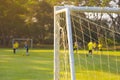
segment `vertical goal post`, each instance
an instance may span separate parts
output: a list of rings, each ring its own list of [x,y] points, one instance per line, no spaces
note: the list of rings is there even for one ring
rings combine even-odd
[[[59,54],[59,49],[58,44],[59,46],[59,41],[60,37],[58,36],[61,34],[58,33],[60,29],[61,28],[57,27],[59,28],[55,27],[56,26],[56,22],[54,22],[54,33],[55,33],[54,36],[55,36],[54,39],[54,60],[55,58],[54,62],[55,66],[54,64],[54,74],[55,72],[54,80],[59,80],[59,73],[58,75],[59,71],[59,68],[58,70],[59,67],[58,68],[59,65],[59,60],[58,56]],[[66,17],[67,27],[68,41],[69,44],[72,44],[72,38],[71,33],[72,35],[71,28],[71,23],[70,25],[71,21],[70,23],[71,19],[70,21],[70,15],[69,8],[67,8],[62,11],[65,12],[66,12]],[[70,53],[69,51],[70,59],[70,64],[71,68],[70,66],[71,70],[71,76],[72,80],[75,80],[74,67],[74,61],[73,56],[74,58],[73,51],[73,46],[71,45],[69,45],[69,47]],[[55,17],[56,13],[54,13],[54,18],[55,20],[53,21],[56,21]]]
[[[30,41],[30,48],[33,48],[33,39],[23,38],[16,38],[12,39],[12,46],[14,42],[16,41],[20,42],[18,41],[25,41],[23,42],[28,41]]]
[[[72,31],[71,16],[70,16],[72,11],[88,12],[104,13],[116,13],[120,14],[120,8],[116,8],[104,7],[85,7],[69,6],[55,6],[54,9],[54,80],[61,80],[60,77],[60,72],[59,74],[60,70],[60,64],[61,66],[60,61],[60,57],[59,59],[60,51],[60,28],[61,30],[60,26],[62,25],[59,25],[59,18],[56,16],[61,13],[65,13],[66,28],[67,32],[66,35],[67,33],[68,44],[69,60],[70,66],[69,64],[70,68],[70,76],[71,76],[70,80],[76,80],[75,71],[75,69],[74,64],[75,66],[74,59],[74,55],[73,46],[74,42],[73,44]],[[120,33],[118,32],[113,31],[113,32],[119,34],[120,36]]]

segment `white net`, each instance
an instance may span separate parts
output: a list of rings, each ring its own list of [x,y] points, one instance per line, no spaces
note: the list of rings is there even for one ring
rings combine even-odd
[[[73,45],[74,54],[74,58],[75,74],[76,80],[120,80],[120,37],[120,22],[119,24],[120,15],[116,13],[103,13],[88,12],[72,11],[70,14],[71,19],[71,23],[68,23],[72,25],[72,38],[73,42],[70,44],[68,44],[68,39],[69,37],[67,36],[68,32],[66,26],[67,28],[66,17],[66,13],[64,12],[62,12],[56,15],[56,24],[60,30],[60,37],[59,48],[60,46],[59,55],[59,75],[59,80],[71,80],[70,64],[69,51],[68,47],[69,45]]]
[[[14,38],[12,41],[12,46],[16,41],[19,45],[18,48],[22,48],[20,49],[24,48],[25,42],[27,42],[27,43],[29,47],[29,48],[33,48],[33,40],[32,39],[20,38]]]

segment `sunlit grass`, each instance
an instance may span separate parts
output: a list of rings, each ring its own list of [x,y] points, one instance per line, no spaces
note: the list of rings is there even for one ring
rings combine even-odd
[[[30,56],[25,56],[25,50],[23,49],[19,49],[16,54],[13,54],[12,49],[0,49],[0,80],[53,80],[53,50],[34,49],[30,50]],[[94,51],[93,56],[90,56],[86,57],[86,54],[89,52],[87,51],[81,50],[77,53],[79,54],[74,53],[75,59],[75,70],[76,80],[119,80],[120,78],[120,53],[118,50],[117,52],[111,51],[104,51],[100,52],[98,51]],[[108,64],[108,60],[110,61],[109,66],[110,66],[110,70],[109,72]],[[62,72],[61,74],[65,74],[65,75],[67,74]],[[116,67],[117,69],[118,67],[118,73],[117,71]],[[116,65],[116,61],[117,63],[117,68]],[[61,80],[65,80],[63,79],[61,78]],[[70,76],[70,73],[66,73],[69,74]],[[24,53],[24,57],[23,55]],[[101,59],[101,63],[100,61]],[[87,63],[87,67],[86,65]],[[101,67],[102,65],[102,69]]]
[[[75,61],[76,75],[76,79],[79,80],[119,80],[120,78],[120,66],[119,68],[120,64],[120,51],[93,51],[93,55],[86,56],[87,53],[88,55],[88,51],[79,50],[77,54],[75,52]]]
[[[120,64],[120,51],[93,51],[93,54],[88,56],[87,57],[88,51],[89,50],[79,50],[78,52],[77,50],[77,54],[75,50],[74,52],[74,56],[75,72],[76,80],[120,80],[120,66],[119,68]],[[64,64],[62,67],[61,65],[62,70],[61,68],[61,75],[62,79],[60,80],[68,80],[67,78],[71,77],[70,76],[70,75],[69,71],[71,71],[66,68],[69,68],[70,69],[70,67],[66,66],[65,65],[68,64],[68,61],[66,61],[69,59],[64,57],[66,56],[64,55],[69,52],[67,50],[66,53],[63,52],[65,51],[61,50],[61,53],[63,57],[59,57],[61,58],[61,62],[63,62],[60,64]],[[65,60],[63,59],[67,59],[67,60]],[[66,72],[67,70],[68,72]]]
[[[53,50],[30,50],[30,56],[25,56],[25,50],[23,49],[17,50],[17,53],[15,54],[13,54],[12,49],[0,49],[0,80],[53,80]],[[24,53],[24,57],[23,55]]]

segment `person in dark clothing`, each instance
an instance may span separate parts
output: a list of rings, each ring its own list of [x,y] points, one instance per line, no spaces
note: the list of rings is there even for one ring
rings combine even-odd
[[[29,54],[29,47],[27,41],[26,41],[24,45],[24,46],[26,50],[26,56],[30,55]]]

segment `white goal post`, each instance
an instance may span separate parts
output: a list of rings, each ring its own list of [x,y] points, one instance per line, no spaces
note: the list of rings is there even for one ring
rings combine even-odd
[[[30,42],[30,48],[33,48],[33,39],[23,38],[16,38],[12,39],[12,46],[15,41],[16,41],[20,42],[18,41],[23,41],[21,42],[25,41],[23,42],[28,41]]]
[[[104,7],[85,7],[69,6],[55,6],[54,9],[54,80],[61,80],[60,77],[60,57],[59,59],[60,53],[60,42],[61,36],[60,38],[61,33],[60,35],[61,31],[61,25],[59,24],[60,20],[59,22],[59,15],[60,13],[64,13],[65,15],[65,19],[64,17],[66,24],[66,32],[67,40],[69,41],[65,41],[68,43],[68,45],[69,61],[68,61],[70,65],[69,64],[70,68],[70,78],[69,80],[76,80],[75,71],[74,55],[73,46],[74,43],[73,42],[72,33],[73,35],[72,31],[71,16],[70,16],[72,11],[86,12],[90,12],[103,13],[115,13],[119,14],[120,12],[120,8],[116,8]],[[62,23],[63,23],[65,22],[60,22]],[[64,43],[65,40],[63,40]],[[118,33],[119,34],[120,36],[120,33]],[[65,73],[68,74],[69,74],[69,73]]]

